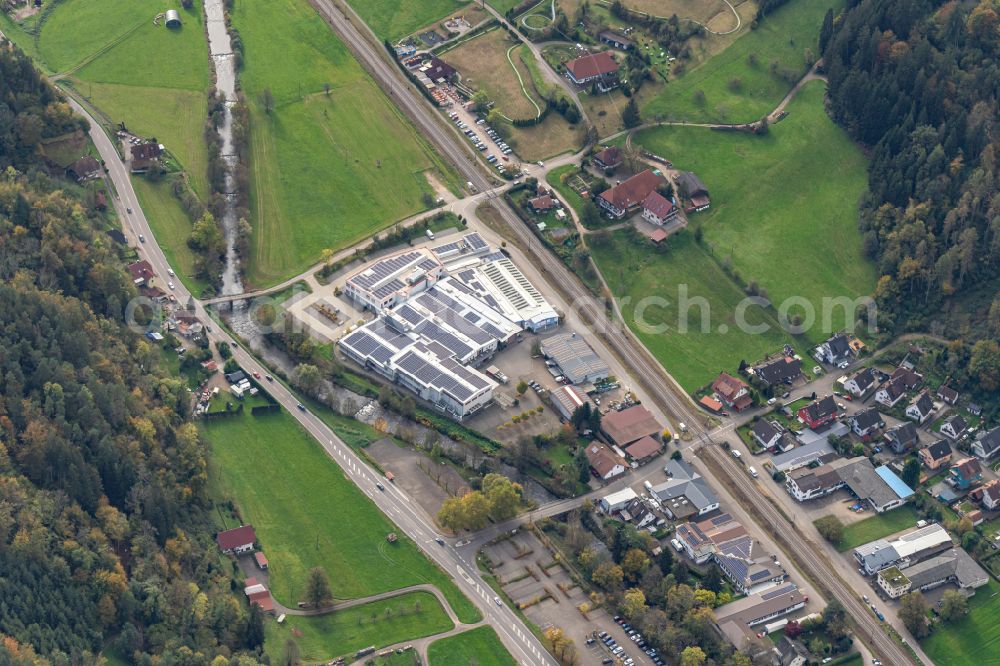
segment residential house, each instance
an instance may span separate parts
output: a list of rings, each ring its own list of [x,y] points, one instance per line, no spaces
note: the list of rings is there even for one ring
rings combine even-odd
[[[645,437],[659,437],[662,427],[652,414],[642,405],[636,405],[620,411],[613,411],[603,416],[601,420],[601,430],[611,444],[624,447]]]
[[[131,170],[134,172],[143,172],[147,170],[158,163],[162,152],[161,146],[154,141],[131,146]]]
[[[85,181],[100,178],[103,172],[101,165],[94,157],[87,155],[77,160],[68,166],[66,170],[67,174],[74,178],[81,183]]]
[[[617,32],[610,30],[603,30],[597,34],[600,41],[617,49],[625,51],[629,50],[634,46],[634,42],[623,35]]]
[[[954,463],[949,470],[949,483],[959,490],[966,490],[982,481],[982,469],[978,459],[973,457],[966,457]]]
[[[626,522],[630,523],[639,529],[655,523],[659,518],[650,508],[645,501],[640,498],[636,498],[629,502],[621,511],[621,518]]]
[[[661,504],[663,509],[672,520],[683,520],[693,516],[702,516],[718,509],[721,504],[702,476],[688,463],[682,460],[669,460],[664,469],[669,478],[666,482],[653,486],[650,492]]]
[[[975,441],[972,445],[972,451],[975,455],[984,460],[988,460],[996,456],[1000,449],[1000,425],[990,430],[979,433]]]
[[[703,564],[713,558],[720,544],[745,536],[747,532],[743,526],[728,513],[695,523],[689,522],[679,525],[675,532],[675,536],[682,545],[687,555],[697,564]]]
[[[811,654],[801,641],[782,636],[776,645],[777,655],[776,666],[805,666],[811,660]]]
[[[876,384],[876,377],[872,368],[866,368],[851,376],[844,384],[844,388],[856,397],[861,397],[871,389]]]
[[[897,567],[890,567],[879,571],[876,581],[889,598],[896,599],[911,591],[926,591],[945,584],[953,583],[962,591],[974,590],[989,583],[989,576],[963,548],[951,548],[934,557],[914,564],[902,570]]]
[[[597,442],[592,442],[585,450],[592,472],[600,479],[606,481],[622,474],[626,471],[625,461],[614,453],[606,446]]]
[[[724,372],[719,374],[716,380],[712,383],[711,388],[720,401],[729,408],[738,411],[742,411],[752,405],[752,398],[747,384],[741,380]]]
[[[596,84],[597,88],[602,93],[617,87],[619,80],[619,66],[610,52],[605,51],[587,55],[564,63],[568,79],[577,85]]]
[[[895,369],[890,376],[890,380],[902,380],[904,388],[908,391],[915,390],[923,381],[923,375],[914,371],[911,367],[902,366]]]
[[[910,403],[906,409],[906,416],[921,424],[925,422],[935,410],[934,403],[928,392],[924,390]]]
[[[906,394],[906,384],[904,380],[898,378],[896,379],[891,379],[878,389],[875,396],[875,401],[888,408],[895,406]]]
[[[760,545],[747,534],[743,534],[727,541],[716,543],[717,549],[713,557],[722,572],[730,581],[735,589],[741,594],[745,595],[758,593],[782,583],[787,577],[787,572],[775,559],[762,552]]]
[[[815,467],[805,467],[794,470],[786,475],[785,484],[787,492],[798,501],[803,502],[830,494],[843,487],[844,482],[839,473],[840,468],[850,463],[850,459],[837,458],[828,463]]]
[[[798,412],[798,416],[809,428],[814,430],[833,422],[837,418],[838,412],[837,404],[832,396],[825,396],[824,398],[818,399],[801,408]]]
[[[970,402],[967,406],[967,410],[971,415],[976,416],[981,416],[982,412],[982,409],[980,405],[976,403]]]
[[[889,446],[895,453],[900,454],[904,453],[917,445],[919,439],[916,427],[913,423],[906,422],[889,429],[883,436]]]
[[[256,540],[256,536],[252,525],[243,525],[243,526],[218,533],[216,537],[216,541],[218,546],[223,553],[230,553],[239,554],[253,551]]]
[[[918,454],[921,461],[928,470],[935,470],[950,462],[952,455],[952,450],[948,440],[941,439],[920,450]]]
[[[558,207],[558,202],[550,195],[546,194],[531,199],[528,201],[528,205],[532,212],[538,214],[547,212]]]
[[[1000,510],[1000,480],[994,479],[981,486],[978,491],[981,495],[981,503],[985,510],[996,511]]]
[[[708,189],[702,181],[692,172],[680,172],[675,179],[680,194],[690,202],[690,209],[694,211],[702,211],[710,207],[710,198]]]
[[[622,157],[620,148],[616,146],[610,146],[594,154],[592,158],[596,166],[603,170],[613,170],[622,164]]]
[[[423,63],[419,70],[433,82],[438,83],[450,82],[456,77],[457,73],[455,68],[441,60],[435,57]]]
[[[597,198],[597,204],[606,211],[609,216],[620,219],[642,205],[646,198],[666,181],[659,171],[648,169],[635,175],[621,183],[602,192]]]
[[[885,424],[879,411],[874,406],[857,412],[847,420],[853,432],[864,441],[868,441],[877,431],[885,426]]]
[[[714,396],[707,395],[702,397],[699,401],[701,405],[713,413],[717,414],[722,412],[724,407],[723,403],[716,399]]]
[[[953,441],[957,440],[965,434],[968,428],[968,423],[959,415],[955,414],[946,419],[939,429],[941,433]]]
[[[816,357],[821,361],[832,365],[836,365],[851,357],[852,351],[847,336],[843,333],[838,333],[833,336],[818,346],[816,350]]]
[[[656,191],[652,191],[643,202],[642,217],[646,220],[655,225],[661,226],[676,219],[677,215],[677,209],[671,201]]]
[[[954,406],[957,402],[960,395],[958,391],[946,384],[942,384],[938,389],[936,395],[947,404]]]
[[[132,278],[134,285],[138,287],[144,286],[156,276],[150,263],[146,260],[141,260],[127,266],[127,270]]]
[[[790,384],[801,375],[801,361],[791,356],[785,356],[763,363],[753,368],[753,373],[766,384],[770,386],[775,386],[779,384]]]
[[[769,450],[778,445],[785,429],[775,421],[763,418],[759,418],[750,429],[750,435],[765,449]]]

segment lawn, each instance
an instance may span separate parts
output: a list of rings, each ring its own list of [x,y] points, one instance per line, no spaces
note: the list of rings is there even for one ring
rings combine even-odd
[[[246,47],[243,84],[251,105],[251,208],[254,231],[246,269],[249,282],[258,288],[282,280],[318,261],[323,248],[342,249],[426,208],[424,196],[433,193],[424,172],[432,169],[440,181],[454,183],[456,178],[357,64],[348,51],[304,0],[281,0],[275,3],[247,0],[236,4],[232,17]],[[267,114],[259,99],[266,88],[275,100],[273,113]]]
[[[862,256],[862,240],[857,230],[857,203],[866,186],[867,159],[840,128],[829,119],[823,108],[824,83],[814,81],[803,88],[789,106],[790,116],[772,127],[767,136],[714,132],[704,128],[662,127],[640,132],[635,140],[646,149],[672,160],[676,168],[695,172],[711,192],[711,209],[690,215],[691,221],[702,228],[706,241],[720,261],[729,261],[745,282],[756,280],[776,306],[791,298],[807,300],[815,310],[816,322],[805,334],[816,343],[854,319],[844,317],[844,308],[830,308],[831,314],[824,323],[823,300],[844,297],[852,300],[871,293],[875,288],[876,268]]]
[[[468,0],[350,0],[349,3],[380,39],[388,39],[394,42],[420,28],[445,18],[468,4]]]
[[[308,662],[325,661],[372,645],[379,647],[449,631],[454,626],[437,599],[430,593],[417,591],[382,601],[377,601],[316,617],[288,616],[282,625],[269,621],[266,626],[265,648],[273,663],[280,663],[287,639],[292,638],[299,645],[302,660]]]
[[[430,666],[466,666],[473,664],[503,666],[515,666],[516,663],[503,645],[494,629],[488,626],[482,626],[450,637],[437,640],[428,647],[428,660]]]
[[[631,241],[627,231],[615,231],[605,245],[590,240],[589,248],[622,310],[626,322],[650,350],[686,390],[693,391],[708,383],[722,370],[734,372],[741,360],[751,361],[795,342],[780,329],[771,312],[755,307],[746,309],[745,320],[750,325],[766,324],[769,328],[763,334],[755,335],[738,330],[735,317],[736,307],[745,296],[687,230],[671,237],[665,242],[666,251],[651,251],[648,241],[643,237]],[[682,330],[683,314],[687,314],[687,330]],[[706,317],[708,326],[702,330]]]
[[[662,116],[666,118],[699,121],[740,123],[754,121],[773,110],[800,76],[807,70],[805,56],[807,49],[815,56],[818,51],[818,35],[825,11],[832,7],[836,12],[844,3],[840,0],[795,0],[776,10],[759,23],[758,27],[745,33],[725,49],[679,77],[673,77],[657,96],[645,104],[642,110],[644,117]],[[788,80],[772,70],[772,65],[789,73]],[[705,96],[702,102],[697,99],[697,90]]]
[[[970,613],[963,619],[953,624],[939,624],[931,635],[920,645],[937,666],[975,666],[996,663],[996,657],[1000,648],[1000,601],[997,597],[1000,592],[1000,584],[995,580],[991,579],[988,585],[978,589],[969,602]]]
[[[915,528],[919,517],[915,509],[910,505],[905,505],[897,509],[884,513],[874,515],[844,527],[842,541],[836,546],[839,551],[843,552],[880,538],[883,538],[909,528]]]
[[[103,113],[109,123],[115,125],[122,122],[137,135],[157,137],[187,170],[193,188],[203,198],[208,195],[207,170],[208,157],[203,132],[207,109],[206,93],[210,84],[208,51],[201,5],[197,1],[191,10],[184,10],[176,0],[167,3],[181,13],[183,25],[180,29],[167,29],[162,23],[153,26],[153,18],[167,7],[145,0],[65,0],[54,9],[42,28],[38,41],[39,53],[49,70],[69,73],[73,87]]]
[[[357,598],[420,583],[431,583],[440,588],[463,621],[472,622],[479,619],[478,611],[442,571],[425,558],[410,540],[400,533],[398,542],[389,545],[385,535],[398,530],[342,472],[314,440],[303,431],[287,413],[254,418],[247,412],[237,417],[217,420],[204,425],[204,433],[212,445],[214,471],[223,490],[235,499],[245,520],[252,523],[269,560],[272,593],[290,607],[303,598],[308,570],[319,565],[330,575],[332,591],[338,599]],[[260,478],[260,470],[269,470],[266,482]]]
[[[143,176],[134,176],[132,182],[144,213],[169,263],[191,293],[199,295],[208,287],[207,283],[195,277],[195,255],[187,245],[187,240],[192,227],[190,219],[173,193],[170,180],[166,178],[158,182],[151,182]]]

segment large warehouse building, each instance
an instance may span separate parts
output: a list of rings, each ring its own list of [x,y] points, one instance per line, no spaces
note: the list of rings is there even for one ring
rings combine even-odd
[[[541,342],[541,352],[547,358],[555,362],[566,378],[573,384],[578,384],[598,381],[607,378],[610,372],[608,365],[596,354],[583,337],[575,333],[561,333],[547,338]]]
[[[375,310],[380,316],[342,338],[339,349],[352,360],[401,385],[461,420],[486,406],[492,399],[495,382],[475,368],[526,329],[539,330],[558,324],[558,314],[505,255],[492,251],[477,232],[429,250],[417,249],[397,253],[378,260],[348,278],[344,293],[365,307]]]

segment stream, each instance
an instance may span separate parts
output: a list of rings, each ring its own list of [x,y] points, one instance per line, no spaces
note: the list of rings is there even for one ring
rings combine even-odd
[[[222,295],[240,294],[244,291],[239,268],[239,258],[236,251],[238,228],[235,209],[235,190],[233,172],[237,160],[232,139],[232,107],[236,102],[236,72],[230,37],[225,24],[223,0],[204,0],[210,55],[216,73],[216,88],[224,96],[225,102],[223,120],[218,130],[222,143],[221,153],[227,167],[225,196],[227,203],[222,219],[223,230],[226,241],[226,254],[222,277]]]

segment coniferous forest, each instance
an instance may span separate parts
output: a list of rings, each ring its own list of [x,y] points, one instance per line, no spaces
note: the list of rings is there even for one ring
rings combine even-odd
[[[876,292],[880,325],[891,331],[932,331],[951,338],[994,339],[1000,335],[1000,152],[998,109],[1000,86],[1000,5],[994,0],[968,1],[896,0],[853,0],[839,18],[828,15],[819,38],[829,78],[830,113],[857,141],[870,149],[869,189],[860,209],[860,226],[868,256],[876,262],[881,275]],[[959,328],[962,320],[972,322],[967,331]]]
[[[255,664],[263,638],[262,620],[233,589],[231,565],[214,548],[205,446],[190,418],[186,385],[160,369],[160,351],[124,326],[122,312],[135,290],[124,269],[124,249],[106,236],[107,219],[84,202],[84,189],[50,170],[39,155],[38,142],[86,127],[17,49],[0,46],[0,664],[92,664],[100,652],[112,651],[130,663],[189,664]]]

